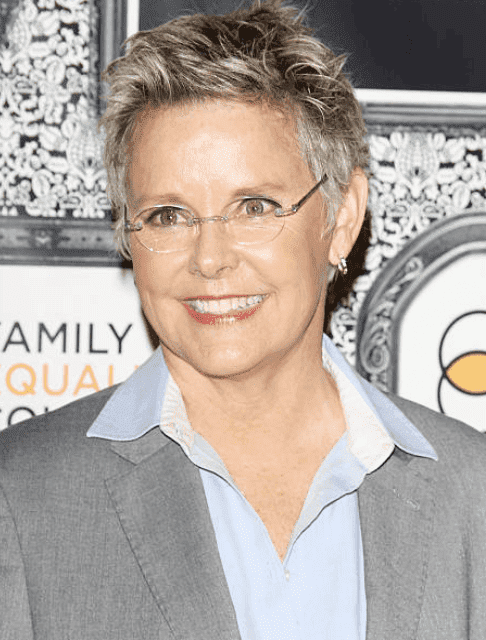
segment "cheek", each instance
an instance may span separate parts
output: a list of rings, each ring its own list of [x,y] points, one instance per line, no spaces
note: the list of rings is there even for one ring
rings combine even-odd
[[[322,239],[313,229],[297,229],[287,234],[280,254],[279,265],[276,271],[281,279],[293,284],[297,288],[308,293],[322,288],[326,284],[327,274],[329,243],[326,238]]]
[[[139,294],[142,299],[150,292],[153,290],[154,282],[155,280],[153,276],[153,273],[150,268],[146,263],[141,264],[134,259],[133,266],[134,264],[134,276],[135,284],[138,290]]]
[[[157,308],[159,301],[165,297],[167,293],[167,284],[172,280],[163,265],[163,262],[156,258],[154,260],[151,255],[137,255],[136,252],[133,256],[134,279],[142,304],[144,311],[147,316],[152,315],[151,309]]]
[[[134,268],[135,284],[137,288],[143,313],[149,325],[158,337],[158,340],[163,342],[167,341],[169,336],[174,336],[174,332],[178,325],[177,320],[177,311],[174,307],[167,285],[170,280],[167,276],[160,268],[146,261],[142,265],[134,261]]]

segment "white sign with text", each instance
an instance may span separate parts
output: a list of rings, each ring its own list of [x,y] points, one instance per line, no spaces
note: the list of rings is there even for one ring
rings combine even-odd
[[[53,409],[124,380],[151,355],[153,349],[140,308],[139,300],[131,271],[113,266],[47,266],[3,265],[0,269],[0,429]]]

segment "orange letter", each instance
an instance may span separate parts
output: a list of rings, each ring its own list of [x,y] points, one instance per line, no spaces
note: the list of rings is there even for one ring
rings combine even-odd
[[[63,367],[63,385],[61,389],[55,390],[50,389],[48,383],[48,375],[49,365],[44,363],[43,368],[43,387],[47,394],[55,396],[62,395],[66,390],[68,383],[68,365],[64,364]]]
[[[35,395],[35,391],[36,377],[34,369],[30,366],[26,364],[18,363],[20,364],[13,365],[7,372],[6,379],[6,383],[9,390],[16,395],[25,395],[30,394]],[[18,369],[25,369],[30,375],[30,384],[25,381],[22,382],[22,389],[17,389],[13,387],[11,380],[12,374]]]
[[[74,391],[73,395],[76,396],[79,392],[81,388],[91,388],[95,390],[95,391],[99,391],[99,387],[95,377],[91,365],[86,365],[82,372],[82,373]],[[92,381],[89,383],[85,383],[84,379],[88,374]]]

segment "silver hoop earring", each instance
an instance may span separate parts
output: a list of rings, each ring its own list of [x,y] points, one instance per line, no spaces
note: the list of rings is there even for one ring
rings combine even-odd
[[[338,271],[344,276],[347,275],[348,271],[347,262],[345,258],[341,257],[337,266]]]

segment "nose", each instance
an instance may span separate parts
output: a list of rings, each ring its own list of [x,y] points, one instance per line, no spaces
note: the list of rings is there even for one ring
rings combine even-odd
[[[190,272],[207,279],[215,279],[225,275],[228,270],[235,269],[239,261],[238,254],[234,243],[225,227],[225,223],[220,220],[209,220],[203,224],[198,224],[197,234],[192,249],[192,254],[190,260]]]

